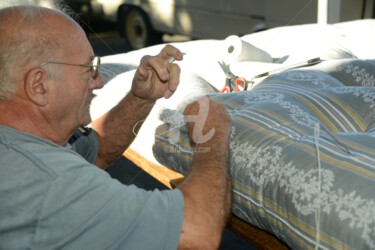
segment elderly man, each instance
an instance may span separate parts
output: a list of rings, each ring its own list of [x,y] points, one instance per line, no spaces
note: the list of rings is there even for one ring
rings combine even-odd
[[[135,138],[131,130],[137,122],[147,116],[158,98],[169,98],[179,85],[179,66],[168,62],[170,56],[182,61],[180,50],[168,45],[156,56],[143,58],[134,77],[131,90],[120,103],[102,117],[92,123],[93,130],[79,131],[79,128],[90,123],[89,108],[93,89],[103,88],[103,81],[99,73],[100,59],[96,57],[83,31],[78,24],[61,12],[37,7],[23,6],[4,9],[0,11],[0,208],[0,249],[177,249],[214,249],[218,247],[223,229],[230,213],[231,189],[228,163],[229,155],[228,144],[231,127],[230,119],[224,107],[208,99],[209,117],[199,117],[196,121],[205,119],[202,136],[214,128],[215,132],[210,140],[206,141],[195,138],[195,147],[211,147],[211,153],[196,151],[190,173],[178,189],[173,190],[148,192],[132,186],[126,186],[113,179],[103,170],[116,160]],[[200,116],[199,105],[195,102],[186,108],[185,115]],[[188,122],[189,131],[193,131],[195,122]]]

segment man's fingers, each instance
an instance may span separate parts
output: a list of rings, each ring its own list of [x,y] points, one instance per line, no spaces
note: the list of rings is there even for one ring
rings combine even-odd
[[[147,79],[148,75],[148,59],[151,57],[149,56],[143,56],[141,60],[140,65],[137,70],[138,76],[141,79]]]
[[[179,66],[176,64],[169,64],[168,69],[169,73],[169,77],[168,88],[173,92],[176,90],[179,84],[180,80],[180,74],[181,70]]]
[[[170,91],[168,88],[164,93],[164,96],[163,97],[167,99],[171,97],[173,95],[174,91]]]
[[[144,65],[145,67],[150,68],[151,68],[155,71],[161,82],[168,82],[172,83],[172,90],[173,90],[177,87],[179,80],[180,71],[180,67],[177,64],[169,63],[165,61],[158,57],[150,57],[147,62],[148,66]]]
[[[182,55],[181,51],[174,47],[170,45],[166,45],[161,51],[159,54],[159,57],[163,60],[168,60],[172,58],[173,56],[174,60],[181,61],[183,59],[183,55]]]
[[[158,56],[150,57],[152,56],[144,56],[141,61],[141,68],[142,66],[146,68],[150,67],[154,69],[158,76],[161,81],[164,82],[168,81],[170,77],[168,73],[172,73],[174,68],[176,68],[172,62],[171,61],[173,57],[173,60],[182,60],[183,56],[181,52],[176,48],[170,45],[166,45],[161,51]],[[142,77],[145,74],[141,74]],[[144,72],[145,71],[141,71],[140,73]]]
[[[152,68],[156,73],[159,78],[162,82],[167,82],[169,79],[169,74],[167,64],[167,62],[162,60],[160,57],[149,57],[147,61],[147,65],[144,65],[145,67]]]
[[[171,97],[176,90],[179,84],[180,78],[180,67],[176,64],[172,63],[167,60],[172,57],[178,60],[182,60],[182,55],[180,51],[173,46],[167,45],[162,50],[157,56],[145,56],[142,58],[134,79],[133,81],[133,85],[137,93],[144,98],[150,98],[157,99],[163,97],[167,98]],[[149,87],[149,91],[145,90]]]

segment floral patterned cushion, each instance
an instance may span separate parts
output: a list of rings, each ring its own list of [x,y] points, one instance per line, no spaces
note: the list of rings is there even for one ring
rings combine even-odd
[[[225,84],[225,76],[218,62],[223,40],[199,40],[172,44],[185,53],[184,60],[178,63],[181,69],[180,85],[172,98],[159,100],[139,131],[135,140],[130,147],[151,162],[163,165],[185,174],[190,166],[192,154],[182,114],[182,110],[188,102],[200,96],[208,94],[227,107],[233,120],[233,131],[231,141],[231,169],[233,180],[233,212],[247,222],[273,233],[293,249],[302,249],[317,246],[326,249],[348,248],[361,249],[375,249],[375,194],[374,190],[375,126],[374,60],[358,60],[375,58],[374,34],[375,20],[359,20],[331,25],[310,24],[280,27],[246,35],[240,38],[268,53],[273,57],[273,63],[245,61],[230,64],[230,68],[234,74],[250,79],[258,74],[286,68],[317,57],[324,61],[312,67],[290,69],[262,80],[249,91],[237,93],[218,94]],[[163,44],[102,58],[101,72],[106,83],[103,89],[95,90],[90,112],[94,120],[121,100],[130,89],[135,70],[143,56],[158,54]]]
[[[230,160],[233,183],[233,212],[239,217],[251,224],[273,233],[293,249],[303,249],[318,246],[329,249],[345,248],[360,249],[375,249],[375,74],[375,60],[344,59],[344,60],[329,60],[312,67],[289,70],[269,77],[249,91],[224,94],[211,94],[212,98],[226,106],[232,118],[233,125],[230,148],[231,156]],[[153,148],[154,154],[159,162],[176,171],[186,174],[191,163],[193,151],[190,145],[186,129],[178,119],[171,118],[176,113],[171,111],[163,116],[165,123],[158,127]]]

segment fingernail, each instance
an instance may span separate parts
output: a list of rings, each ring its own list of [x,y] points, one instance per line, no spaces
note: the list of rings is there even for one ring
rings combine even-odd
[[[169,63],[173,63],[175,60],[175,58],[173,56],[169,58],[168,61]]]
[[[177,82],[173,84],[173,90],[176,90],[179,84],[179,82]]]

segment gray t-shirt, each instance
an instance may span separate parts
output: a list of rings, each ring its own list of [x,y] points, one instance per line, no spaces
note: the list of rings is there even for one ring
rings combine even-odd
[[[88,162],[94,162],[98,151],[98,140],[94,131],[87,136],[78,136],[70,148],[59,146],[47,140],[0,125],[0,249],[106,249],[176,249],[179,241],[182,225],[184,210],[183,194],[178,190],[154,191],[145,191],[133,186],[126,186],[111,178],[107,173]],[[92,149],[84,151],[85,147]]]

